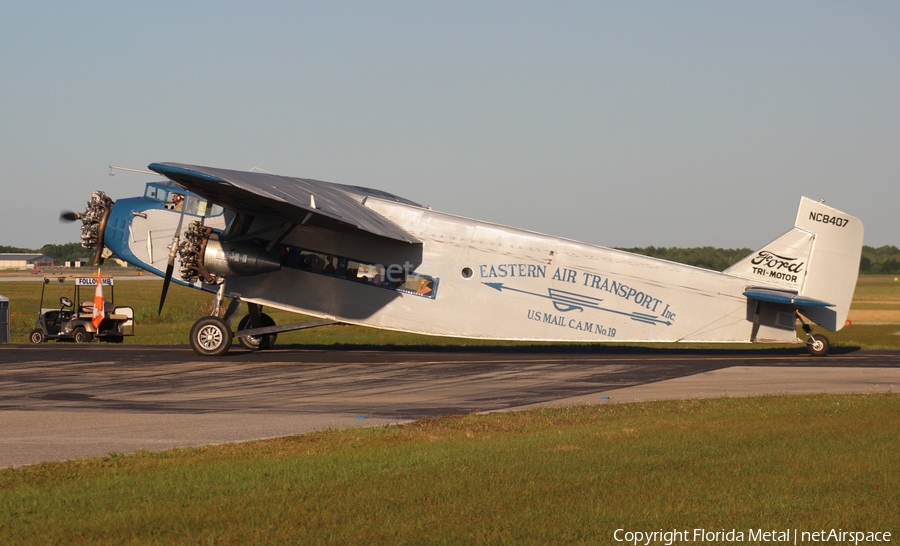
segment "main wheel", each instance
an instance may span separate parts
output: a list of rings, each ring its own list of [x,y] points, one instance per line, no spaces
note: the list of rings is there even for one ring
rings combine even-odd
[[[826,336],[819,334],[814,334],[811,339],[807,344],[810,355],[819,357],[827,355],[830,349],[830,344],[828,339]]]
[[[240,344],[244,347],[250,350],[259,350],[268,349],[274,346],[278,334],[268,334],[257,336],[245,336],[237,338]],[[238,331],[251,328],[251,319],[250,315],[246,315],[238,322]],[[260,315],[260,323],[261,327],[275,326],[276,322],[270,317],[264,313]]]
[[[190,333],[190,343],[192,348],[198,355],[205,356],[221,356],[227,353],[233,340],[233,334],[227,324],[220,318],[213,316],[207,316],[198,320],[193,326]]]
[[[38,328],[31,331],[29,337],[31,343],[35,344],[39,344],[43,343],[46,339],[42,329]]]
[[[93,339],[93,334],[86,331],[84,327],[79,326],[74,329],[73,334],[73,339],[75,343],[90,343]]]

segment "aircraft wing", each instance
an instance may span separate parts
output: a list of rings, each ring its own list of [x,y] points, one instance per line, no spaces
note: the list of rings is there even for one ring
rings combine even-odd
[[[368,196],[419,206],[413,202],[379,190],[265,173],[240,171],[174,163],[151,163],[148,168],[162,175],[211,202],[236,212],[259,217],[273,217],[289,222],[344,231],[362,231],[376,236],[419,245],[421,241],[363,204]]]

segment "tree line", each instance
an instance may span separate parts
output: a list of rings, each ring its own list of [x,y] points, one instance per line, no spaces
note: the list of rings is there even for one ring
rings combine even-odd
[[[752,248],[727,249],[708,247],[679,248],[675,247],[657,247],[651,246],[643,248],[617,248],[625,251],[718,271],[722,271],[752,253]],[[860,264],[860,274],[886,274],[895,275],[900,274],[900,250],[895,245],[876,247],[863,246]],[[83,259],[91,260],[94,252],[83,248],[78,243],[48,244],[37,250],[0,245],[0,253],[32,253],[48,255],[58,263]]]
[[[66,244],[48,244],[43,246],[39,249],[32,249],[10,246],[0,245],[0,253],[42,254],[54,259],[58,265],[68,261],[73,261],[84,260],[89,261],[93,259],[94,251],[85,249],[78,243],[68,243]]]
[[[644,248],[618,248],[621,250],[718,271],[722,271],[754,252],[752,249],[745,248],[735,249],[725,249],[710,247],[680,248],[674,247],[655,247],[651,246]],[[900,274],[900,250],[895,246],[889,246],[875,247],[863,246],[859,273],[872,275],[881,274],[895,275]]]
[[[875,248],[864,246],[860,264],[860,273],[865,274],[900,274],[900,251],[896,246],[883,246]]]

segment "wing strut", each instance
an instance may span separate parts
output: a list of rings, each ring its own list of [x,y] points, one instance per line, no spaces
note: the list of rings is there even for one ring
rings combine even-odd
[[[266,247],[266,252],[270,252],[295,228],[297,224],[293,223],[286,223],[282,225],[282,226]]]

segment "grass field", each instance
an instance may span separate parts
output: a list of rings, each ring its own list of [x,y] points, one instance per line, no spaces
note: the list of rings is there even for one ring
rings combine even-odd
[[[186,344],[188,332],[195,321],[213,309],[213,295],[172,284],[162,316],[157,316],[161,282],[157,280],[143,281],[121,281],[115,285],[116,303],[134,307],[136,320],[136,336],[127,338],[125,343],[148,344]],[[869,276],[859,278],[849,318],[855,324],[839,332],[827,334],[833,346],[878,349],[900,349],[900,291],[900,282],[889,276]],[[317,345],[430,345],[477,346],[506,345],[523,346],[529,343],[485,341],[426,336],[343,325],[325,327],[279,334],[278,344]],[[0,293],[10,300],[11,343],[25,343],[37,317],[42,285],[36,282],[0,282]],[[54,306],[61,296],[72,297],[73,286],[70,282],[64,285],[53,283],[47,286],[44,307]],[[310,318],[292,313],[266,309],[278,324],[297,322]],[[772,347],[768,345],[740,344],[723,347]],[[92,294],[82,293],[82,299],[92,299]]]
[[[711,531],[765,529],[900,531],[900,462],[897,433],[900,428],[900,395],[844,396],[818,396],[704,400],[573,407],[500,414],[453,416],[398,426],[326,432],[262,442],[51,463],[0,472],[0,544],[612,544],[615,529],[647,531],[704,528]]]
[[[854,322],[876,322],[880,323],[891,322],[900,324],[900,280],[893,276],[862,276],[857,283],[849,319]]]

